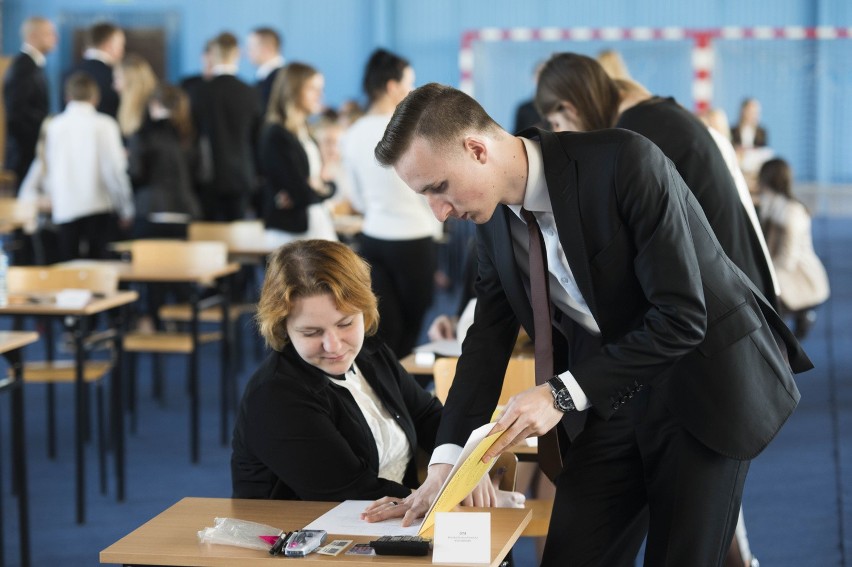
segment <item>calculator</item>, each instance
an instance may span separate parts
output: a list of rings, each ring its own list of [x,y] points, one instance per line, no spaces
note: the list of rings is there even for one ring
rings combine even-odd
[[[427,555],[429,553],[431,540],[417,536],[381,536],[376,540],[369,542],[377,555],[396,555],[419,556]]]

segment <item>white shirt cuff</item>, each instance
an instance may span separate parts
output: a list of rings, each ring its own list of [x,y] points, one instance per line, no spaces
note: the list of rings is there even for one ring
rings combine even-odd
[[[573,376],[568,370],[559,375],[560,378],[567,388],[574,402],[575,406],[578,411],[582,411],[588,409],[591,405],[587,397]]]
[[[432,454],[429,464],[449,464],[454,465],[458,459],[462,451],[462,447],[457,444],[444,444],[435,448]]]

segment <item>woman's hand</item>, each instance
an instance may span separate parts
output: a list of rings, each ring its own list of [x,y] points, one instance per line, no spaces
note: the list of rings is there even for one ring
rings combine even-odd
[[[402,526],[406,527],[412,525],[415,520],[424,516],[437,496],[452,468],[451,464],[434,464],[429,467],[426,481],[410,495],[404,499],[393,497],[384,497],[370,504],[361,515],[361,519],[371,522],[377,522],[392,518],[403,517]]]
[[[456,328],[456,324],[453,319],[452,319],[446,315],[439,315],[431,324],[427,332],[428,338],[433,341],[446,340],[451,340],[456,338],[455,330]]]

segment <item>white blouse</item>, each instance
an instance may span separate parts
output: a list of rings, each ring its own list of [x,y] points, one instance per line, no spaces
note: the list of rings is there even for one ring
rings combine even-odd
[[[349,390],[362,413],[375,438],[379,459],[379,477],[402,484],[408,463],[412,456],[412,449],[405,434],[400,426],[390,413],[382,404],[374,390],[365,379],[355,364],[345,375],[345,380],[334,380],[335,383]]]

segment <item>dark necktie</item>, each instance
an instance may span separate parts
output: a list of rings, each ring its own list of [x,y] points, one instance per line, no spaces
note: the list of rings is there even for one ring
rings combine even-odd
[[[543,237],[538,224],[533,214],[522,207],[521,212],[527,224],[529,239],[529,272],[531,300],[534,318],[535,379],[537,385],[545,384],[554,375],[552,329],[552,305],[549,292],[549,275]],[[538,446],[539,467],[553,481],[563,469],[556,426],[550,431],[539,437]]]

